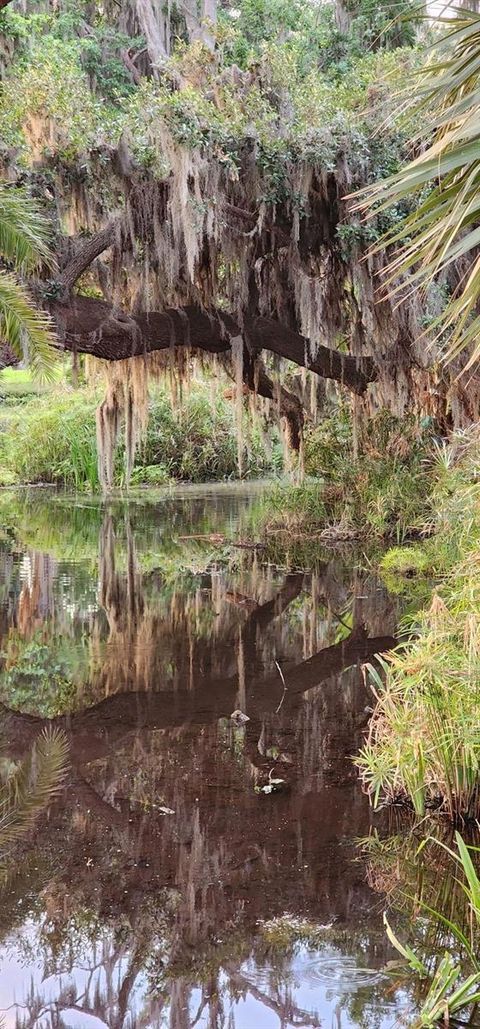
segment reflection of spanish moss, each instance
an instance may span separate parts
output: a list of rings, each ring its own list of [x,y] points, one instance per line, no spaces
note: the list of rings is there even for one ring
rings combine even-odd
[[[54,615],[53,582],[57,573],[57,562],[50,555],[35,551],[31,551],[24,557],[23,583],[18,603],[17,622],[19,632],[25,638],[30,638],[38,628],[42,627],[45,621]]]
[[[139,572],[134,540],[128,516],[125,521],[126,537],[126,573],[116,572],[115,553],[115,534],[112,516],[107,514],[103,522],[99,543],[99,599],[107,614],[111,633],[121,633],[126,625],[136,622],[143,612],[144,605],[141,576]]]

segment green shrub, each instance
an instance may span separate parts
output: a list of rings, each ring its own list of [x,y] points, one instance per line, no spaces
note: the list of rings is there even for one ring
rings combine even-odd
[[[95,409],[99,399],[86,390],[68,392],[64,390],[30,400],[15,408],[6,408],[0,421],[0,464],[5,485],[13,481],[34,483],[43,482],[81,489],[97,490],[99,486],[97,462]],[[213,481],[237,477],[237,443],[234,411],[232,404],[220,397],[212,404],[208,385],[199,385],[186,395],[178,410],[174,410],[165,390],[156,389],[150,405],[150,416],[145,441],[139,446],[132,480],[133,484],[163,484],[171,479],[195,482]],[[246,423],[246,475],[257,476],[277,468],[281,459],[278,445],[272,460],[266,453],[258,431]],[[118,484],[123,480],[123,448],[120,444],[117,452],[116,465]]]
[[[415,422],[400,422],[384,411],[368,424],[368,434],[359,449],[360,455],[356,460],[353,453],[352,428],[348,412],[340,410],[308,432],[305,441],[305,471],[311,477],[303,486],[280,486],[273,491],[269,501],[270,517],[274,525],[279,520],[309,532],[340,526],[343,531],[401,540],[420,531],[425,523],[431,480],[425,461],[429,445],[429,436],[418,432]]]
[[[3,421],[0,450],[3,454],[3,462],[11,471],[19,482],[45,482],[72,486],[78,489],[87,486],[93,490],[98,484],[94,401],[82,394],[63,394],[38,398],[15,409],[10,409]]]

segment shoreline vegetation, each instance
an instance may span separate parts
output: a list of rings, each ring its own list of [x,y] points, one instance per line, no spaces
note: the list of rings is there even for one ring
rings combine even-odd
[[[298,485],[273,480],[255,513],[251,539],[262,545],[266,558],[306,566],[322,543],[380,544],[379,572],[390,591],[415,599],[414,612],[402,627],[402,644],[365,673],[376,704],[365,743],[356,761],[363,784],[374,804],[399,803],[412,808],[418,818],[435,812],[458,826],[480,818],[479,730],[480,720],[480,606],[478,556],[480,533],[480,485],[478,481],[478,428],[452,434],[448,441],[434,436],[432,425],[397,420],[383,412],[370,422],[357,459],[352,454],[352,428],[349,410],[338,408],[316,426],[306,429],[304,460],[306,480]],[[5,486],[13,486],[16,478],[90,489],[98,488],[94,423],[95,393],[85,387],[66,396],[53,393],[12,398],[3,406],[0,451]],[[235,477],[238,438],[233,405],[221,395],[212,405],[210,383],[196,383],[175,410],[165,388],[157,388],[152,402],[149,427],[132,475],[132,485],[161,486],[177,481],[217,481]],[[252,422],[247,430],[248,476],[271,475],[281,469],[281,450],[279,440],[267,454],[258,425]],[[121,485],[121,454],[117,471]]]

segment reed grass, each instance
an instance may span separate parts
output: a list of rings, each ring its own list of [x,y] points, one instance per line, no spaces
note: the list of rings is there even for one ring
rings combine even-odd
[[[454,824],[480,819],[480,486],[477,481],[477,435],[455,463],[441,481],[437,479],[433,494],[436,511],[436,535],[428,543],[432,560],[443,572],[429,605],[405,627],[409,639],[380,661],[380,667],[367,667],[366,672],[376,703],[365,743],[356,761],[363,782],[375,805],[388,801],[402,801],[412,806],[418,818],[422,817],[431,808],[446,816]]]

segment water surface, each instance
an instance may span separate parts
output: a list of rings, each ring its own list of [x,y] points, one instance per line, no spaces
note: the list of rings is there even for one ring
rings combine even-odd
[[[309,571],[269,564],[265,551],[251,545],[263,487],[186,488],[108,505],[40,490],[0,497],[0,695],[3,733],[2,772],[26,757],[45,726],[62,727],[69,742],[67,782],[59,797],[40,811],[33,831],[5,857],[0,925],[0,1007],[7,1027],[218,1029],[393,1027],[412,1012],[412,999],[382,971],[392,955],[382,925],[383,901],[355,844],[375,823],[350,759],[362,742],[371,703],[360,665],[390,645],[399,613],[397,603],[370,571],[361,553],[325,551]]]

